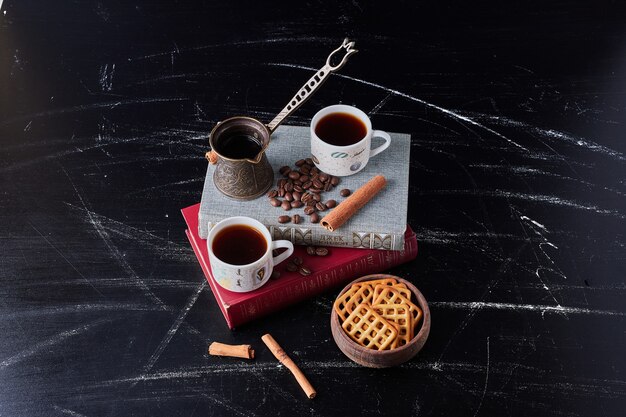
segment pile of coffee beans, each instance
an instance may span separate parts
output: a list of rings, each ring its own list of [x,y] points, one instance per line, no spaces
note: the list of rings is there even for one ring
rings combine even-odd
[[[312,273],[311,269],[303,264],[302,258],[296,256],[291,258],[288,262],[286,266],[286,270],[290,272],[295,272],[297,271],[300,275],[304,276],[308,276]]]
[[[318,223],[321,218],[319,213],[337,207],[337,201],[332,199],[323,202],[322,194],[335,188],[340,182],[339,178],[320,171],[314,164],[311,158],[295,161],[295,168],[288,166],[281,167],[279,172],[282,176],[277,183],[277,189],[273,189],[267,193],[271,206],[283,208],[284,212],[303,207],[303,211],[309,218],[312,223]],[[284,215],[278,216],[278,222],[282,224],[291,222],[298,224],[305,220],[300,215],[296,214],[292,216]],[[342,197],[350,196],[350,190],[342,189],[340,193]]]

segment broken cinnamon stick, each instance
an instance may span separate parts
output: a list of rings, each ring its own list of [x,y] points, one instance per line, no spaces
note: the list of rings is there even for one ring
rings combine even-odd
[[[377,194],[387,183],[385,177],[381,175],[377,175],[370,180],[353,193],[352,195],[342,202],[321,220],[321,225],[331,232],[337,229],[342,225]]]
[[[313,399],[316,395],[316,392],[306,377],[298,367],[274,339],[270,334],[265,334],[262,338],[263,341],[279,361],[282,364],[289,369],[309,399]]]
[[[230,345],[217,342],[214,342],[209,345],[208,352],[210,355],[221,356],[235,357],[247,359],[254,359],[254,351],[250,345]]]

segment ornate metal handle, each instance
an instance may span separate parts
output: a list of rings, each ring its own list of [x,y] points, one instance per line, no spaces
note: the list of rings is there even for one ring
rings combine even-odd
[[[354,48],[355,43],[346,38],[340,47],[331,52],[326,61],[326,64],[313,75],[293,97],[290,101],[280,112],[267,126],[271,134],[282,122],[282,121],[298,108],[319,88],[332,72],[339,70],[347,61],[349,56],[359,51]],[[342,53],[344,54],[339,63],[333,66],[330,61],[334,59],[333,55]]]

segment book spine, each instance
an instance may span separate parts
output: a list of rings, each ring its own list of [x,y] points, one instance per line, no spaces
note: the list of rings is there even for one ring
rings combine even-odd
[[[331,232],[329,232],[322,228],[311,229],[289,226],[266,225],[275,241],[285,239],[299,245],[315,245],[333,247],[344,247],[364,249],[374,249],[383,250],[400,251],[404,249],[405,241],[405,236],[404,232],[399,234],[387,233],[365,232],[356,231],[345,228]]]
[[[417,256],[417,241],[415,233],[406,238],[405,249],[401,251],[381,251],[371,252],[350,262],[335,268],[320,271],[277,290],[264,296],[246,300],[230,307],[225,315],[229,316],[229,326],[232,328],[277,311],[300,301],[314,296],[360,276],[378,273],[411,260]]]

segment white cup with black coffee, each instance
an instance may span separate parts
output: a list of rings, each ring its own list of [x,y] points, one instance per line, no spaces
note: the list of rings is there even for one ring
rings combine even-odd
[[[389,134],[383,131],[373,129],[369,117],[362,111],[357,108],[346,105],[332,105],[317,112],[313,118],[310,125],[312,159],[319,170],[337,176],[349,176],[361,171],[367,164],[370,158],[381,153],[388,148],[391,142],[391,138]],[[371,146],[372,138],[382,138],[385,142],[372,150]]]

